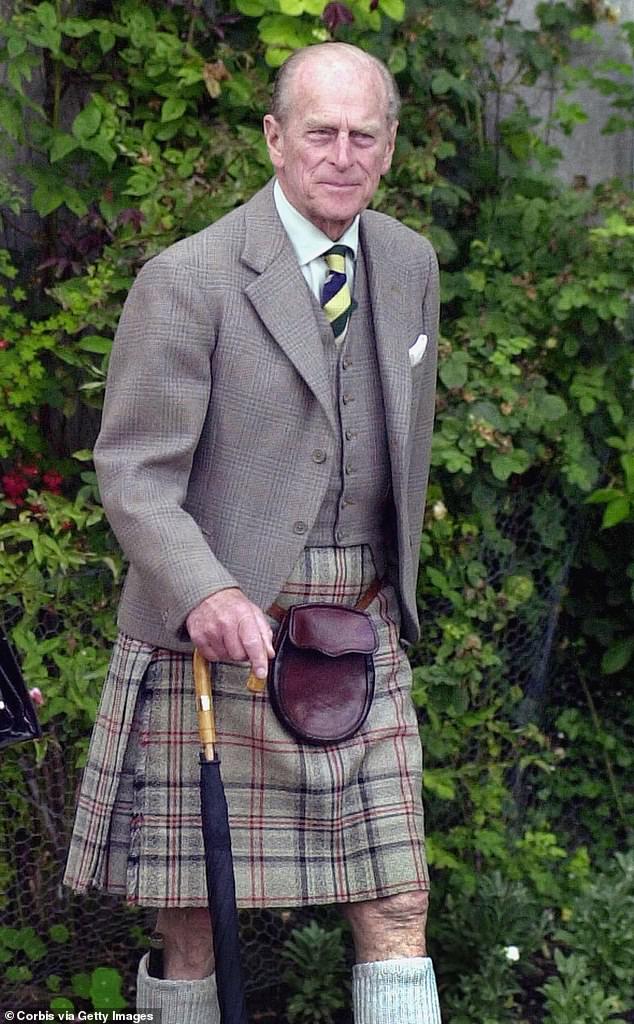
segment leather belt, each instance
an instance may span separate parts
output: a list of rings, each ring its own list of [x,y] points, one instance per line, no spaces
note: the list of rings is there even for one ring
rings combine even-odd
[[[354,606],[354,610],[365,611],[380,592],[383,582],[379,577],[376,577]],[[288,609],[282,607],[277,602],[273,602],[270,607],[266,610],[266,614],[281,624],[287,613]]]

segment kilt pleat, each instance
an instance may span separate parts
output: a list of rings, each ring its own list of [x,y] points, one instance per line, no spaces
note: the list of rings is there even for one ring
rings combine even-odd
[[[238,904],[242,907],[287,907],[362,900],[428,887],[421,798],[422,758],[416,713],[411,698],[411,670],[399,640],[399,610],[395,589],[386,582],[368,609],[379,633],[375,699],[361,732],[342,744],[317,747],[299,744],[283,730],[271,710],[266,693],[254,694],[246,688],[248,665],[222,663],[213,665],[214,697],[221,768],[229,809]],[[129,903],[155,907],[200,906],[207,905],[200,814],[198,737],[190,657],[120,635],[117,641],[104,688],[80,791],[65,880],[77,892],[94,886],[125,897]],[[353,606],[378,572],[368,545],[341,549],[307,548],[277,601],[283,608],[303,601],[328,601]]]

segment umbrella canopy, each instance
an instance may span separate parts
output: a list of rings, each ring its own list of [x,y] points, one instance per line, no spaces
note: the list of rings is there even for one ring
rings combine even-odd
[[[16,659],[8,640],[0,629],[0,748],[13,743],[38,738],[41,732],[29,694]]]
[[[227,804],[220,772],[220,763],[215,751],[216,740],[211,685],[211,674],[207,661],[196,651],[194,655],[194,675],[201,742],[201,808],[209,907],[212,926],[218,999],[222,1024],[247,1024],[247,1019],[240,960],[239,931]]]

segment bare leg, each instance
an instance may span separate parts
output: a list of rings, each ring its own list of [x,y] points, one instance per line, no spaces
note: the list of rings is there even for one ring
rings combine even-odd
[[[343,911],[352,926],[357,962],[353,970],[353,1007],[355,1024],[440,1024],[440,1014],[432,962],[426,955],[425,932],[428,903],[427,892],[416,891],[359,903],[346,904]]]
[[[217,1000],[212,948],[212,940],[209,916],[207,910],[195,908],[159,910],[157,928],[164,936],[164,978],[158,979],[148,975],[148,953],[140,961],[137,977],[136,1006],[138,1010],[160,1009],[162,1024],[219,1024],[220,1018]]]
[[[214,971],[214,963],[211,926],[208,909],[204,908],[173,908],[159,910],[157,920],[157,930],[164,936],[164,979],[183,980],[193,980],[207,978]]]
[[[357,963],[364,963],[403,957],[422,957],[426,955],[425,933],[428,907],[428,894],[421,890],[368,901],[343,905],[343,912],[352,927]]]

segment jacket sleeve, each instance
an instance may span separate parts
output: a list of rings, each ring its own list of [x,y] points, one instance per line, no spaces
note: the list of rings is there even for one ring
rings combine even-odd
[[[239,585],[213,554],[199,528],[184,506],[196,447],[205,422],[211,394],[211,357],[214,345],[214,322],[199,268],[184,266],[170,250],[146,264],[139,274],[126,301],[113,346],[101,427],[94,457],[103,504],[112,527],[126,555],[148,583],[149,595],[160,602],[167,628],[180,635],[187,614],[207,596],[219,590]]]

